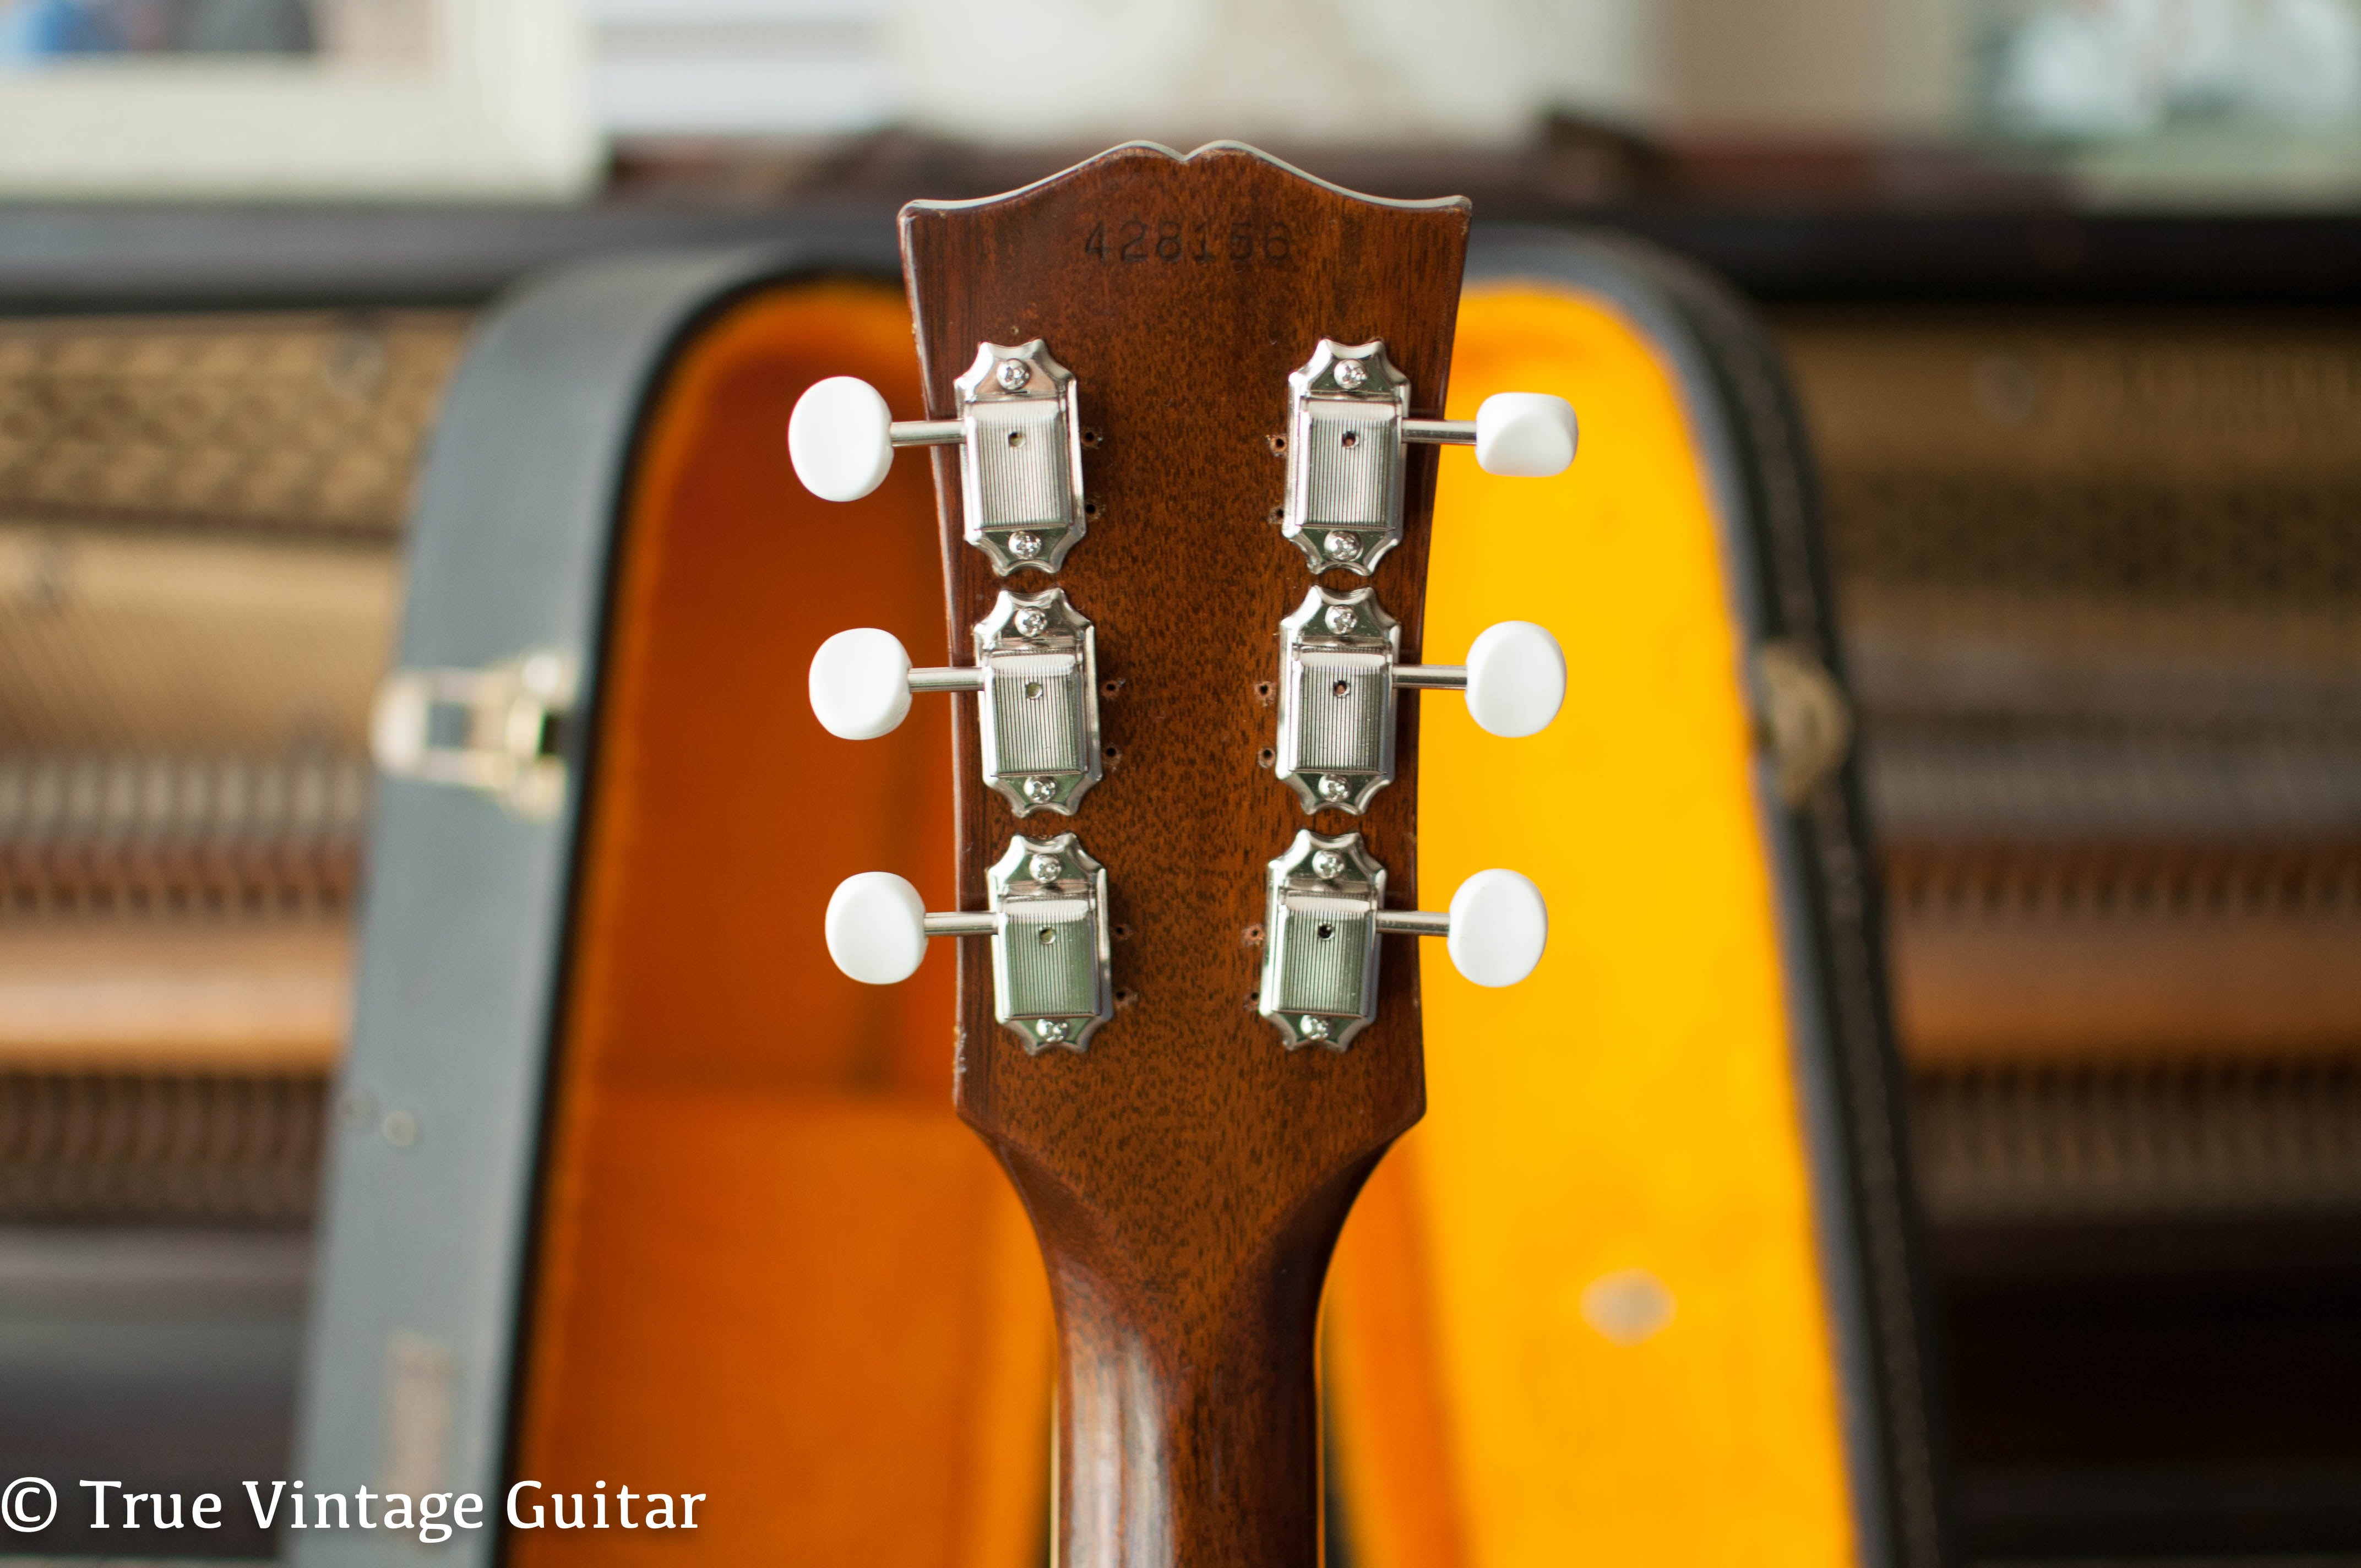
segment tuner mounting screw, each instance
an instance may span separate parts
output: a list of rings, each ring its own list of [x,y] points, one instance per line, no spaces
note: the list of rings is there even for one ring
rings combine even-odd
[[[1028,869],[1037,883],[1046,883],[1057,881],[1062,874],[1064,869],[1062,860],[1058,856],[1048,854],[1038,854],[1030,858]]]
[[[1341,801],[1348,793],[1349,787],[1344,780],[1334,775],[1322,775],[1317,785],[1317,793],[1324,801]]]
[[[1363,546],[1358,537],[1350,533],[1333,531],[1324,534],[1322,543],[1326,554],[1336,561],[1349,562],[1358,559]]]
[[[1062,1020],[1055,1019],[1036,1020],[1035,1030],[1038,1037],[1045,1042],[1058,1042],[1066,1039],[1069,1025]]]
[[[1346,391],[1356,390],[1366,383],[1368,378],[1367,369],[1357,360],[1345,359],[1336,362],[1332,377],[1337,386]]]
[[[1311,860],[1311,868],[1314,876],[1323,881],[1334,881],[1345,872],[1346,863],[1343,855],[1332,850],[1320,850]]]
[[[1020,560],[1030,560],[1041,554],[1043,543],[1039,535],[1031,532],[1016,532],[1007,536],[1006,546],[1012,555]]]
[[[1016,611],[1013,620],[1013,626],[1017,634],[1027,639],[1039,637],[1049,626],[1049,617],[1046,611],[1033,607]]]
[[[1050,777],[1036,775],[1026,779],[1021,789],[1027,800],[1037,805],[1046,803],[1054,797],[1057,788],[1056,781]]]
[[[1320,1041],[1327,1039],[1330,1034],[1330,1026],[1325,1019],[1315,1015],[1304,1014],[1300,1018],[1298,1033],[1306,1041]]]
[[[1013,393],[1020,390],[1028,384],[1032,374],[1030,367],[1022,360],[1011,358],[1000,361],[995,373],[995,380],[1003,390]]]
[[[1324,612],[1323,620],[1330,633],[1343,635],[1354,630],[1359,622],[1357,613],[1350,605],[1331,605]],[[1331,540],[1351,536],[1331,534]]]

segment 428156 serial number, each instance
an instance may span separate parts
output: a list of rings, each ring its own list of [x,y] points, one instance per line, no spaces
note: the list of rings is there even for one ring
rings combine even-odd
[[[1082,242],[1082,254],[1105,263],[1179,262],[1182,261],[1284,264],[1291,258],[1291,242],[1287,224],[1273,221],[1148,220],[1135,217],[1118,221],[1095,221]]]

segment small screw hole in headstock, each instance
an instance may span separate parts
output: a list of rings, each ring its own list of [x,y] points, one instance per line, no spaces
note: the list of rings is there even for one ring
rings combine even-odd
[[[1270,748],[1264,748],[1258,751],[1257,758],[1258,765],[1265,768],[1273,766],[1275,760],[1275,751]]]
[[[1272,508],[1267,515],[1267,521],[1273,525],[1282,525],[1285,521],[1285,511],[1283,508]]]
[[[1119,1009],[1128,1008],[1138,1000],[1138,992],[1128,988],[1120,988],[1115,991],[1114,998],[1115,1006]]]
[[[1273,686],[1272,683],[1266,681],[1256,684],[1255,690],[1257,698],[1267,704],[1271,700]]]
[[[1118,677],[1106,680],[1102,685],[1102,696],[1108,697],[1114,697],[1121,691],[1126,683],[1124,678]]]
[[[1112,927],[1111,934],[1112,939],[1115,941],[1127,941],[1132,934],[1132,928],[1126,924],[1118,923]]]
[[[1089,521],[1096,521],[1100,520],[1104,510],[1103,505],[1097,499],[1086,499],[1083,504],[1082,510],[1085,520]]]
[[[1085,427],[1082,430],[1080,439],[1083,447],[1095,450],[1104,444],[1105,438],[1104,431],[1094,427]]]
[[[1258,947],[1264,942],[1265,931],[1262,924],[1257,923],[1246,927],[1243,933],[1243,939],[1246,945]]]
[[[1119,747],[1113,745],[1107,745],[1103,748],[1103,757],[1105,762],[1111,764],[1119,762],[1122,753]]]
[[[1283,455],[1287,450],[1288,439],[1284,433],[1269,435],[1267,439],[1272,453],[1277,455]]]

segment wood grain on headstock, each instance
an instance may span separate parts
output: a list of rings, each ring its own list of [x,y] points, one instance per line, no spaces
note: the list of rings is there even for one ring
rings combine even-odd
[[[1083,1056],[1055,1048],[1030,1058],[994,1019],[991,966],[982,943],[961,944],[958,1106],[1011,1171],[1040,1237],[1060,1319],[1059,1560],[1076,1568],[1170,1564],[1311,1568],[1319,1552],[1320,1463],[1313,1345],[1321,1284],[1337,1229],[1369,1168],[1424,1107],[1415,944],[1385,938],[1379,1017],[1346,1051],[1288,1050],[1255,1010],[1266,866],[1307,823],[1328,834],[1357,828],[1390,873],[1389,905],[1416,904],[1416,703],[1402,704],[1398,778],[1364,816],[1308,818],[1271,773],[1278,624],[1308,590],[1304,558],[1279,535],[1287,377],[1323,339],[1381,340],[1412,382],[1414,416],[1441,417],[1467,222],[1464,201],[1400,204],[1352,196],[1238,146],[1217,144],[1183,159],[1159,147],[1125,147],[1005,199],[906,208],[902,234],[930,418],[957,417],[953,383],[983,343],[1040,339],[1081,380],[1089,532],[1054,580],[1097,626],[1107,778],[1071,818],[1016,820],[978,780],[975,704],[954,703],[960,906],[985,906],[984,870],[1020,829],[1045,837],[1070,827],[1111,872],[1117,1014]],[[1434,450],[1410,448],[1405,540],[1377,568],[1378,598],[1402,625],[1402,658],[1419,658]],[[962,538],[956,459],[939,450],[936,467],[951,648],[958,662],[1002,583]]]

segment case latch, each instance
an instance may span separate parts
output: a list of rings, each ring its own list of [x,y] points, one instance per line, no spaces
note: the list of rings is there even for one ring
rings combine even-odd
[[[372,709],[371,735],[373,760],[386,775],[473,789],[488,795],[519,816],[542,821],[555,817],[565,803],[567,769],[563,753],[578,684],[578,668],[569,654],[541,650],[488,668],[397,669],[383,681]]]

